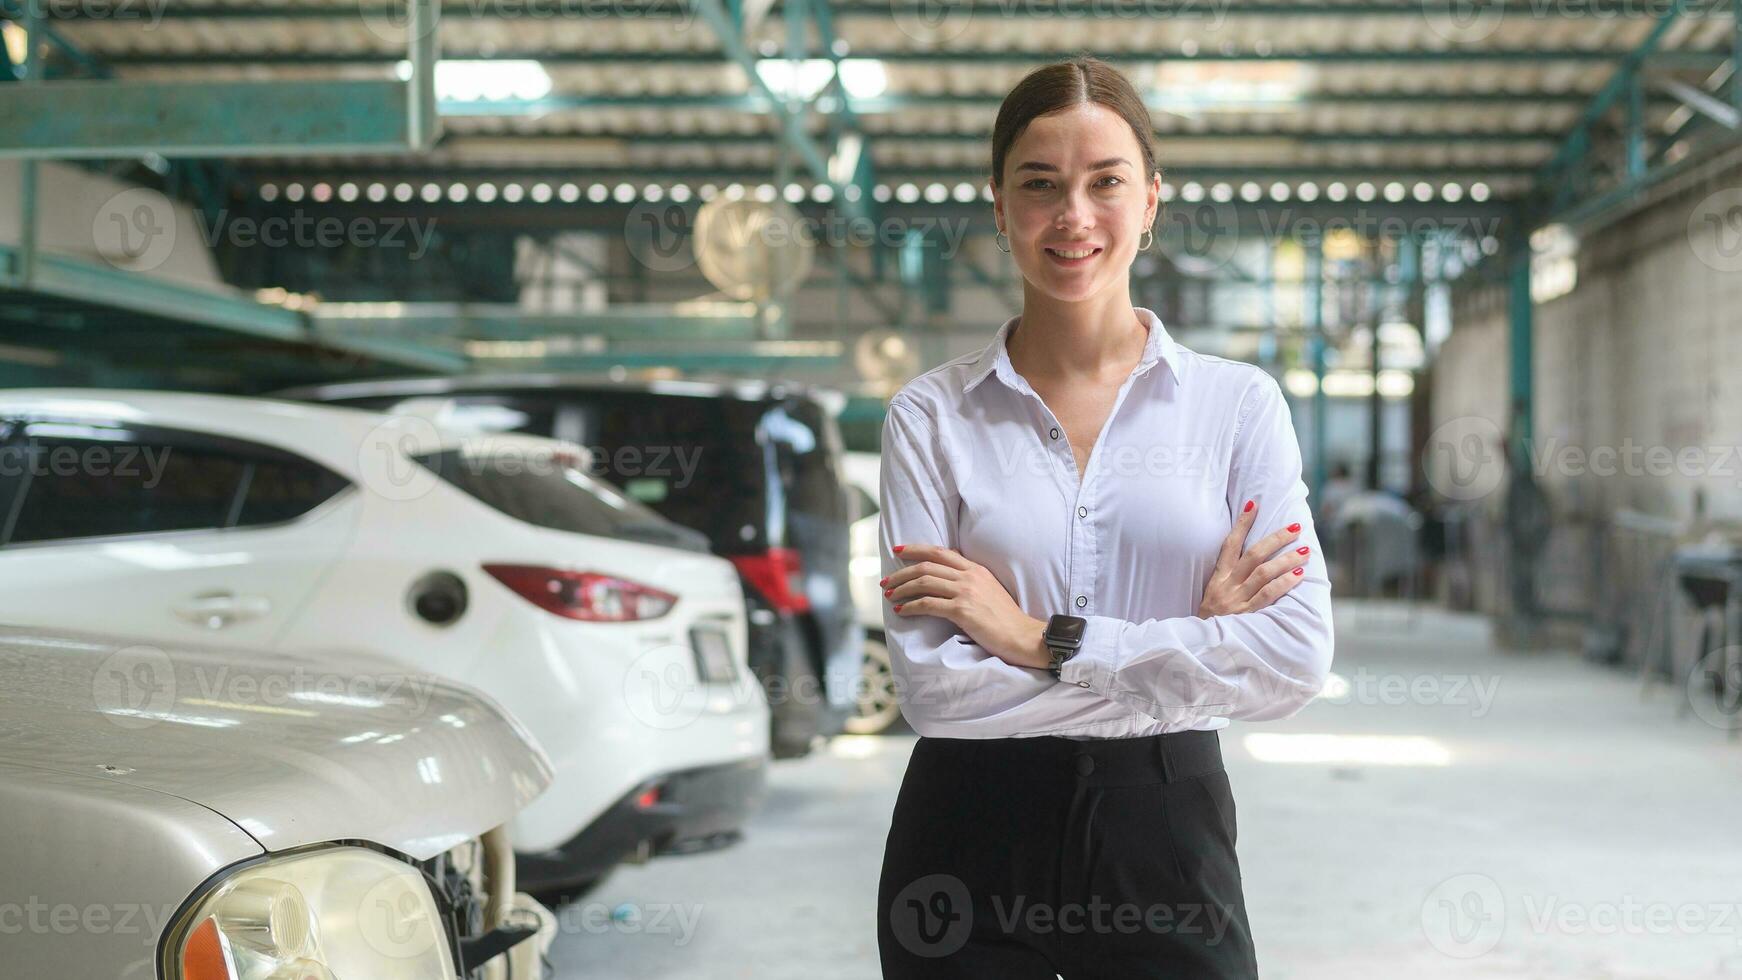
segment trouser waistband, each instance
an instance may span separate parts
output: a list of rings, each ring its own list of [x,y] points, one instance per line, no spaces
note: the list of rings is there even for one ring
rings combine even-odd
[[[1073,739],[1056,736],[1041,736],[986,739],[920,738],[913,753],[916,758],[1008,779],[1035,781],[1079,781],[1099,785],[1138,784],[1185,781],[1222,770],[1223,764],[1217,730],[1192,730],[1156,735],[1107,739]]]

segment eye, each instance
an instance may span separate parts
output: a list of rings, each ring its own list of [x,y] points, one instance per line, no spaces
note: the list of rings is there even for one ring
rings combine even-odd
[[[1102,179],[1107,180],[1115,181],[1123,184],[1123,178],[1116,176],[1110,175]]]
[[[1043,178],[1034,178],[1024,183],[1023,187],[1033,187],[1037,184],[1049,182]]]

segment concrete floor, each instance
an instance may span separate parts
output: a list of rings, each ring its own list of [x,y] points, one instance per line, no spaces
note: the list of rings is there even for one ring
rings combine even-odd
[[[1222,743],[1238,804],[1240,858],[1260,966],[1266,978],[1518,977],[1578,980],[1742,977],[1742,739],[1730,741],[1716,718],[1674,718],[1674,693],[1663,688],[1644,701],[1631,674],[1584,664],[1571,652],[1501,655],[1491,647],[1483,619],[1421,608],[1408,620],[1400,605],[1338,604],[1336,676],[1322,699],[1286,722],[1233,725]],[[561,917],[563,929],[553,953],[558,977],[660,980],[876,978],[875,887],[888,820],[913,737],[838,738],[825,753],[775,766],[768,803],[738,848],[624,868]]]

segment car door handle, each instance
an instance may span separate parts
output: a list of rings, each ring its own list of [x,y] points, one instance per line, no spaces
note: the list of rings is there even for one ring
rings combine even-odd
[[[226,591],[203,592],[175,606],[174,611],[178,617],[211,630],[219,630],[235,623],[264,617],[272,611],[270,597],[259,595],[239,595]]]

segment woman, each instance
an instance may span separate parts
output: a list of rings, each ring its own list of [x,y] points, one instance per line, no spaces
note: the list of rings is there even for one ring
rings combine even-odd
[[[1024,305],[984,351],[950,361],[909,382],[892,398],[884,425],[881,528],[887,632],[903,714],[919,735],[893,814],[879,888],[879,947],[885,977],[1094,978],[1257,976],[1235,851],[1235,808],[1216,733],[1232,719],[1277,719],[1296,712],[1321,689],[1333,655],[1329,587],[1311,519],[1291,417],[1276,382],[1255,366],[1196,353],[1173,342],[1154,313],[1129,302],[1129,264],[1152,243],[1160,183],[1146,107],[1126,79],[1103,62],[1085,57],[1030,72],[1004,99],[993,130],[991,186],[999,247],[1009,250],[1024,278]]]

